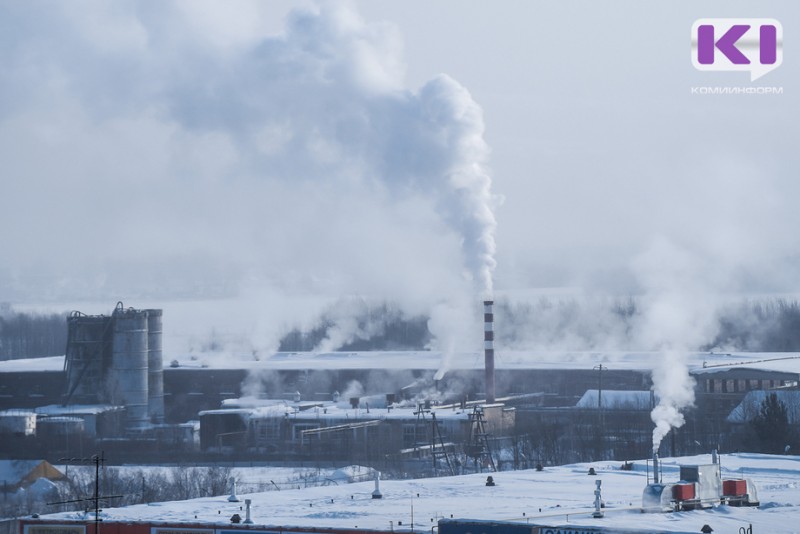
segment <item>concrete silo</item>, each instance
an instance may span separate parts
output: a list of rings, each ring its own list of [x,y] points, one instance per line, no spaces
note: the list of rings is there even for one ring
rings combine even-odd
[[[115,404],[124,404],[127,411],[127,428],[132,429],[143,428],[149,425],[148,372],[148,312],[143,310],[125,309],[120,302],[113,313],[113,338],[109,396]]]
[[[163,375],[162,336],[162,309],[147,309],[148,344],[148,409],[151,422],[158,424],[164,423],[164,398]]]
[[[66,350],[65,369],[67,385],[63,405],[108,403],[126,408],[128,429],[142,429],[151,423],[162,424],[164,420],[163,360],[162,349],[162,309],[140,310],[125,308],[120,301],[110,316],[99,315],[89,316],[76,311],[68,317],[68,341]]]

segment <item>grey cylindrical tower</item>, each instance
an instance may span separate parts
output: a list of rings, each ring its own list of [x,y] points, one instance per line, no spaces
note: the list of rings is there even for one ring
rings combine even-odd
[[[119,303],[113,314],[114,328],[112,351],[111,395],[114,401],[125,405],[127,413],[127,428],[142,428],[149,424],[148,407],[148,348],[147,311],[131,309],[123,309]]]
[[[484,303],[484,335],[485,367],[485,377],[486,403],[494,403],[496,399],[495,394],[495,370],[494,353],[493,308],[493,300],[486,300]]]
[[[148,409],[151,422],[158,424],[164,423],[164,398],[163,375],[162,334],[162,309],[147,309],[148,347]]]

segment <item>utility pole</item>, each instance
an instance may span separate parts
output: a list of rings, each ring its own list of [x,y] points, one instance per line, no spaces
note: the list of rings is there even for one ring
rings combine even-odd
[[[605,368],[607,371],[607,367],[605,367],[601,364],[592,368],[598,370],[598,379],[599,383],[598,392],[598,409],[601,414],[602,412],[602,401],[601,403],[602,395],[602,372]]]
[[[100,523],[102,520],[99,515],[101,499],[121,498],[124,495],[101,496],[99,492],[99,478],[100,466],[105,463],[104,452],[102,452],[98,455],[96,454],[89,458],[59,458],[60,462],[79,464],[88,464],[93,463],[95,467],[94,496],[90,498],[78,499],[57,502],[47,503],[47,505],[55,505],[91,501],[94,505],[94,524],[95,522],[94,534],[100,534]]]
[[[592,368],[598,370],[598,426],[597,430],[598,442],[598,453],[603,449],[604,434],[603,436],[604,422],[604,411],[602,403],[602,371],[608,369],[601,364],[600,364]]]

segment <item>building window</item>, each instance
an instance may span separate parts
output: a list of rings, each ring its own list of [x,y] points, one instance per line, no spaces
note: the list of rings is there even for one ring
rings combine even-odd
[[[307,430],[318,428],[321,426],[316,423],[297,423],[292,425],[292,435],[293,441],[300,441],[302,438],[302,431]]]
[[[413,447],[418,444],[417,424],[404,424],[403,427],[403,448],[409,448]]]
[[[277,441],[280,440],[280,428],[281,420],[278,418],[259,419],[255,421],[256,429],[256,440],[258,444]]]

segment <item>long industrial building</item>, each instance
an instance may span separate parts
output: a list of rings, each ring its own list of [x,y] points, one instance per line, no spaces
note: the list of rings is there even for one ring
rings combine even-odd
[[[372,436],[394,449],[371,449],[363,458],[415,449],[435,441],[436,425],[419,421],[427,414],[441,414],[441,429],[454,438],[439,441],[463,442],[475,422],[455,431],[443,406],[460,407],[462,421],[479,406],[487,420],[503,421],[492,435],[525,441],[525,447],[513,445],[528,462],[552,464],[592,457],[624,458],[647,455],[650,445],[650,412],[657,402],[650,373],[661,355],[654,353],[541,353],[495,350],[492,305],[486,301],[484,353],[465,353],[449,358],[450,369],[441,369],[442,355],[432,351],[280,353],[255,361],[251,354],[208,353],[162,355],[162,310],[125,308],[120,302],[110,315],[88,316],[75,312],[68,318],[69,338],[65,357],[0,362],[0,435],[0,455],[64,453],[100,444],[116,457],[140,460],[171,455],[228,455],[289,460],[338,451],[349,454],[365,448],[349,446],[352,441]],[[747,417],[731,415],[750,392],[795,390],[800,380],[800,357],[792,354],[698,354],[689,357],[689,368],[695,382],[696,408],[686,410],[687,425],[671,434],[666,446],[672,454],[706,450],[747,422]],[[499,398],[497,413],[489,398]]]

